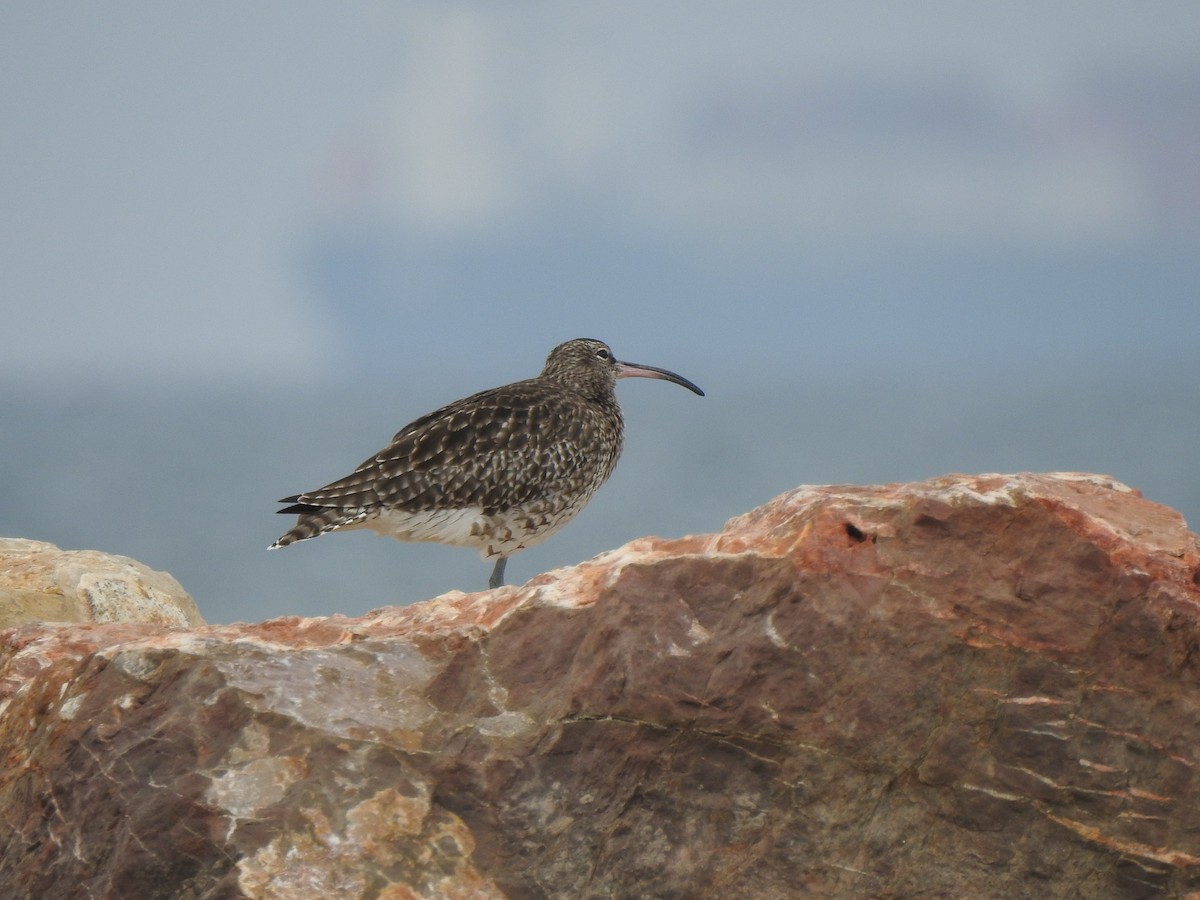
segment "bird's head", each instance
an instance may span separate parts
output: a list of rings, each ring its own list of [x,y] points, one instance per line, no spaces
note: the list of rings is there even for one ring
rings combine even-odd
[[[541,377],[563,383],[586,396],[597,399],[611,396],[617,379],[629,377],[643,377],[672,381],[704,397],[703,391],[693,383],[677,374],[661,368],[619,361],[615,357],[610,347],[601,340],[578,338],[563,343],[554,348],[549,355]]]

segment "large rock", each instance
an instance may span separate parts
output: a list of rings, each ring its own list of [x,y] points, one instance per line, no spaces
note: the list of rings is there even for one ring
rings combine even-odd
[[[97,551],[65,551],[52,544],[22,539],[0,538],[0,628],[30,622],[145,622],[175,627],[200,626],[204,623],[193,600],[174,578],[127,557],[111,555]]]
[[[940,897],[1200,897],[1200,544],[1177,514],[1097,475],[944,477],[904,486],[800,488],[708,535],[669,541],[643,539],[577,567],[545,574],[526,585],[378,611],[363,618],[292,619],[173,632],[146,625],[23,627],[5,633],[0,678],[0,895],[7,897]]]

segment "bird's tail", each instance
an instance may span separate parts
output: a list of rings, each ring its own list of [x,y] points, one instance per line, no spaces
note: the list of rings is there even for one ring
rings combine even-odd
[[[285,514],[294,513],[298,514],[297,524],[276,540],[268,549],[279,549],[300,541],[308,540],[326,532],[351,525],[366,517],[366,510],[349,510],[298,503],[278,511]]]

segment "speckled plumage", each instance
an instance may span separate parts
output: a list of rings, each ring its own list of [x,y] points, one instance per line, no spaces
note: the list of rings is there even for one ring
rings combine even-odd
[[[613,388],[620,377],[651,377],[674,381],[703,396],[695,385],[670,371],[616,361],[607,345],[592,339],[575,339],[555,347],[538,377],[474,394],[416,420],[397,433],[388,447],[364,461],[353,473],[318,489],[282,499],[290,505],[278,512],[298,515],[297,524],[272,544],[272,550],[337,529],[367,528],[403,541],[431,541],[478,549],[485,558],[497,558],[490,586],[499,584],[508,555],[546,540],[578,513],[613,471],[622,450],[624,424]]]

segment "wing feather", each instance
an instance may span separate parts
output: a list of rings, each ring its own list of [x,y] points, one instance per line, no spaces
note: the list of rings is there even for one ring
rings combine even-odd
[[[607,477],[620,447],[603,449],[612,461],[591,459],[581,438],[589,428],[604,427],[604,412],[585,399],[534,379],[482,392],[425,415],[398,431],[390,444],[357,467],[352,473],[319,489],[288,498],[306,511],[331,507],[368,509],[386,506],[414,512],[450,505],[458,508],[477,507],[492,513],[569,490],[585,467],[600,466]]]

